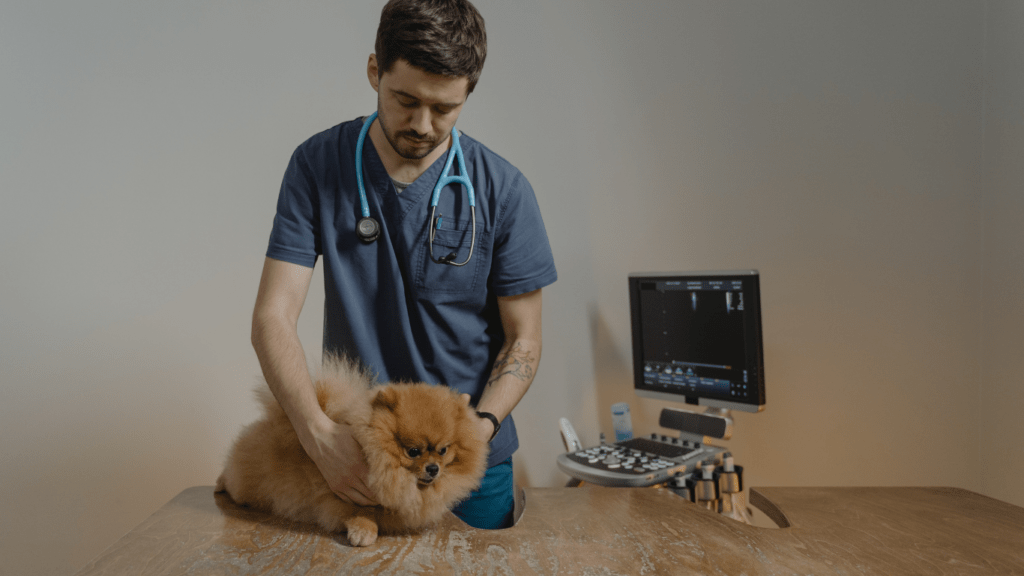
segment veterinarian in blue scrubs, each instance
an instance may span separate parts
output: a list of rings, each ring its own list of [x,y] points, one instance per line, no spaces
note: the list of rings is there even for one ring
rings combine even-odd
[[[305,449],[340,498],[364,505],[375,503],[365,483],[365,462],[348,429],[327,419],[317,404],[295,327],[317,260],[323,258],[325,285],[323,351],[356,357],[382,381],[420,381],[445,384],[467,394],[480,414],[479,435],[492,439],[489,468],[481,488],[455,512],[473,527],[494,528],[511,525],[513,503],[511,454],[519,447],[511,412],[532,383],[541,355],[541,289],[557,280],[553,258],[534,191],[521,171],[468,135],[451,131],[481,72],[487,49],[483,20],[467,0],[392,0],[383,9],[376,45],[367,65],[368,80],[378,95],[377,117],[358,117],[317,134],[297,147],[284,175],[253,320],[253,343],[268,383],[289,416]],[[449,176],[465,176],[472,185],[472,199],[464,183],[444,185],[434,205],[433,193],[457,140],[465,162],[452,161]],[[360,152],[365,200],[361,202],[356,163],[357,145],[365,123],[366,137]],[[356,232],[370,217],[375,239]]]

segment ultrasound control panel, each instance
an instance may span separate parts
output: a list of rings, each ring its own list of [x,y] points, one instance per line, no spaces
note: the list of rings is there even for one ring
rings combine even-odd
[[[565,473],[575,478],[598,485],[628,487],[642,487],[660,484],[693,471],[698,463],[708,460],[716,460],[725,449],[704,444],[700,444],[656,434],[646,437],[636,438],[611,444],[604,444],[586,449],[559,455],[557,461],[559,468]]]

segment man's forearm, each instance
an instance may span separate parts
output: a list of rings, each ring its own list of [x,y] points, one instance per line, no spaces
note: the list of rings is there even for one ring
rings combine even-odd
[[[542,345],[541,319],[542,305],[541,289],[511,297],[498,297],[498,304],[505,340],[497,356],[489,379],[477,405],[479,411],[492,413],[500,421],[507,417],[524,396],[533,381],[540,361]],[[481,423],[481,434],[493,431],[493,425]]]
[[[255,313],[252,330],[252,342],[268,385],[289,418],[303,445],[307,446],[311,426],[324,415],[319,405],[309,373],[304,352],[295,329],[287,320],[269,315],[263,316]]]
[[[501,421],[508,415],[524,396],[533,381],[539,364],[541,353],[541,342],[525,339],[516,339],[505,344],[500,350],[485,389],[477,406],[478,410],[492,413]]]

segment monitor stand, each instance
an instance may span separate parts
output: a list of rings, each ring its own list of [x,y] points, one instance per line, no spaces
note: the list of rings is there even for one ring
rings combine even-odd
[[[680,441],[695,442],[701,444],[705,444],[705,437],[727,440],[731,437],[733,429],[733,421],[730,410],[722,408],[710,407],[701,413],[673,408],[662,408],[659,420],[659,426],[670,429],[679,431]]]

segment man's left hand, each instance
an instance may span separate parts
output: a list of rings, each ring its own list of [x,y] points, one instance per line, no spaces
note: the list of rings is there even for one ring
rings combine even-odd
[[[478,437],[480,438],[485,442],[489,442],[494,431],[494,425],[489,419],[480,417],[474,414],[474,418],[476,418],[476,429]],[[470,394],[462,394],[462,399],[468,404],[470,398]]]

